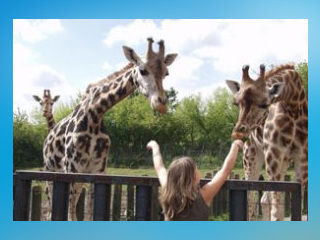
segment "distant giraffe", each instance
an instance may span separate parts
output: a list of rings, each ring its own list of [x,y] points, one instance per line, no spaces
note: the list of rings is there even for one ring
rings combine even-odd
[[[306,94],[300,76],[295,70],[292,64],[278,66],[266,73],[264,65],[260,65],[260,75],[256,81],[252,80],[249,75],[249,66],[244,66],[241,85],[234,81],[227,80],[227,84],[234,94],[234,103],[239,106],[239,115],[238,120],[231,136],[235,139],[250,138],[245,143],[243,160],[245,171],[245,178],[248,180],[257,180],[265,163],[267,175],[270,181],[283,181],[288,168],[291,162],[294,162],[295,168],[295,180],[302,183],[302,193],[308,182],[308,103]],[[268,192],[265,192],[261,200],[264,211],[264,218],[268,220],[284,220],[284,210],[281,198],[282,194],[278,192],[271,192],[270,197]],[[249,205],[249,218],[253,211],[252,205]],[[252,199],[252,193],[249,197],[249,203]]]
[[[87,87],[86,92],[82,99],[71,114],[58,123],[49,134],[44,143],[43,152],[46,170],[51,171],[60,171],[76,173],[98,173],[103,174],[106,167],[108,154],[111,142],[103,123],[103,115],[116,104],[131,94],[138,88],[150,101],[152,107],[164,115],[166,112],[167,97],[163,88],[163,80],[168,74],[168,66],[172,64],[178,54],[171,54],[165,55],[165,50],[164,41],[159,41],[159,52],[154,52],[152,48],[153,40],[149,38],[148,49],[145,62],[138,56],[132,48],[123,46],[124,55],[131,62],[123,69],[96,83],[91,84]],[[76,205],[82,185],[81,183],[76,183],[71,185],[70,195],[69,212],[69,220],[76,220]],[[89,205],[93,205],[91,200]]]
[[[39,102],[42,109],[43,115],[46,118],[47,122],[48,130],[50,131],[55,125],[55,121],[53,115],[53,104],[58,100],[60,96],[58,95],[53,98],[51,97],[50,90],[46,89],[44,91],[43,97],[41,98],[38,96],[37,95],[33,95],[33,98],[38,102]]]

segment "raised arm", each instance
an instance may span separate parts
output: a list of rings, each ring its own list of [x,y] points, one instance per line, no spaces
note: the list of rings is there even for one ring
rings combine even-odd
[[[153,158],[153,164],[160,182],[160,184],[162,187],[166,185],[167,179],[167,171],[163,163],[162,154],[161,156],[160,148],[157,142],[152,140],[147,145],[147,149],[152,150]]]
[[[213,178],[212,180],[201,188],[201,193],[205,202],[209,205],[211,204],[214,196],[218,193],[222,186],[225,182],[227,180],[228,176],[233,168],[237,158],[239,150],[243,147],[243,142],[240,140],[235,140],[232,144],[228,154],[222,166],[222,167]]]

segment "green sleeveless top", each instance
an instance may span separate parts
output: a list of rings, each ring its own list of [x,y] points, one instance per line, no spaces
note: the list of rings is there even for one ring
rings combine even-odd
[[[197,197],[191,205],[187,207],[181,212],[176,215],[172,220],[173,221],[208,221],[209,217],[209,212],[210,208],[209,207],[205,202],[200,192],[199,191]]]

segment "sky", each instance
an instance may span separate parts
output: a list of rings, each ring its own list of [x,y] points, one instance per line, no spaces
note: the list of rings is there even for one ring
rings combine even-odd
[[[290,62],[300,63],[308,60],[308,20],[304,19],[261,20],[193,19],[141,19],[113,20],[109,19],[97,20],[61,20],[55,19],[35,20],[13,19],[13,111],[19,109],[29,113],[38,106],[31,95],[43,96],[43,89],[50,89],[53,96],[60,95],[59,102],[67,103],[79,93],[83,93],[87,85],[103,78],[124,67],[127,63],[122,50],[123,45],[133,47],[138,54],[143,56],[147,49],[147,37],[153,37],[155,41],[165,40],[166,53],[178,53],[176,60],[169,68],[170,75],[164,79],[164,89],[172,87],[178,92],[178,100],[193,94],[200,94],[205,99],[209,98],[218,87],[226,87],[225,80],[229,79],[240,80],[242,65],[250,64],[250,73],[253,78],[257,77],[259,65],[263,63],[267,66],[282,64]]]

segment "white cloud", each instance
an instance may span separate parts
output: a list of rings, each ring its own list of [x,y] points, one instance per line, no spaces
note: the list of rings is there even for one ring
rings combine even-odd
[[[226,20],[204,19],[199,20],[187,19],[183,20],[134,20],[126,24],[117,25],[109,30],[105,35],[103,42],[109,49],[104,61],[101,65],[102,72],[91,72],[86,68],[87,73],[86,78],[91,76],[95,77],[107,72],[108,74],[120,69],[128,63],[124,57],[117,61],[112,57],[113,49],[118,49],[120,45],[127,45],[133,47],[138,54],[142,54],[147,48],[146,38],[152,36],[156,42],[161,39],[165,40],[167,53],[178,53],[178,57],[169,68],[169,75],[164,82],[165,88],[174,87],[179,93],[179,98],[199,92],[206,96],[211,94],[217,86],[225,86],[224,79],[239,79],[241,75],[241,69],[244,64],[250,64],[252,76],[258,69],[260,64],[274,65],[291,61],[300,62],[308,59],[308,20]],[[39,42],[65,31],[59,20],[13,20],[13,26],[14,106],[20,106],[15,102],[20,96],[28,96],[37,92],[41,93],[44,87],[53,87],[57,94],[70,96],[79,86],[70,86],[63,73],[43,62],[43,53],[38,52],[36,47]],[[76,83],[85,87],[91,79],[84,83],[80,79]],[[67,67],[71,71],[77,71],[77,69],[72,70],[72,63]],[[78,53],[84,54],[83,59],[87,58],[80,48]],[[68,41],[73,42],[72,36],[68,36]],[[86,42],[88,47],[92,42]],[[20,103],[26,102],[24,98]],[[73,27],[77,26],[75,21]]]
[[[170,75],[170,81],[165,80],[165,86],[169,87],[172,86],[181,93],[180,97],[199,91],[203,93],[213,90],[214,87],[223,85],[225,79],[234,78],[238,77],[244,64],[249,64],[253,74],[262,62],[267,65],[265,66],[280,64],[291,61],[300,62],[308,59],[308,20],[219,20],[211,19],[195,20],[189,19],[185,20],[181,20],[165,20],[161,21],[145,20],[136,20],[126,25],[118,26],[110,30],[103,41],[110,47],[118,43],[124,43],[128,45],[135,45],[144,46],[146,51],[146,37],[152,36],[156,39],[165,39],[167,52],[175,52],[179,53],[177,60],[169,67]],[[219,76],[226,76],[221,79],[217,79],[212,75],[212,81],[207,81],[206,85],[203,86],[202,71],[210,72],[211,68]],[[204,61],[209,62],[210,70],[202,68]]]
[[[109,64],[111,63],[108,62],[104,62],[102,68],[105,70],[110,70],[114,68]]]
[[[188,50],[191,45],[197,45],[203,41],[206,42],[208,38],[212,38],[211,44],[212,42],[217,43],[217,39],[212,39],[220,37],[215,33],[224,25],[224,20],[205,20],[183,19],[181,20],[164,20],[157,24],[154,20],[134,20],[133,22],[126,25],[119,25],[111,29],[107,34],[103,41],[108,47],[114,46],[115,44],[119,43],[131,46],[135,46],[145,42],[148,37],[152,37],[156,40],[164,39],[168,44],[167,45],[169,51],[179,51]]]
[[[136,20],[134,21],[128,25],[120,25],[113,28],[108,32],[108,35],[103,41],[106,45],[110,47],[114,45],[115,43],[119,43],[120,42],[130,46],[136,45],[140,43],[142,39],[146,40],[145,39],[151,36],[156,36],[159,34],[159,30],[153,20]]]
[[[69,100],[66,96],[70,96],[71,93],[75,94],[74,88],[69,84],[68,84],[63,75],[49,65],[42,62],[43,60],[41,54],[35,50],[35,46],[41,41],[52,35],[64,31],[59,20],[24,20],[13,20],[13,100],[13,110],[16,110],[18,107],[28,112],[36,106],[37,106],[31,95],[38,95],[42,97],[43,89],[51,89],[52,94],[56,95],[60,94],[62,98],[58,101]],[[32,46],[28,44],[32,42]]]
[[[194,51],[195,55],[201,58],[211,58],[213,62],[213,67],[218,71],[228,73],[240,70],[242,65],[249,64],[256,67],[263,63],[267,65],[283,63],[290,61],[300,61],[307,60],[308,56],[307,25],[307,20],[230,20],[221,32],[222,44],[218,46],[212,46],[208,45],[199,48]]]
[[[197,87],[197,83],[198,79],[196,73],[203,64],[203,60],[197,57],[189,56],[179,55],[171,66],[169,66],[169,76],[165,79],[164,83],[164,87],[167,89],[171,87],[179,91],[179,98],[185,97],[185,96],[190,94],[190,89],[193,89]]]
[[[28,48],[20,44],[13,44],[13,108],[15,111],[18,107],[28,112],[36,106],[37,106],[33,100],[31,95],[38,95],[42,96],[43,89],[50,89],[52,93],[56,95],[60,94],[62,98],[58,101],[69,100],[66,96],[68,96],[73,93],[74,95],[76,90],[65,80],[65,77],[54,69],[47,65],[39,63],[39,55],[35,52]]]
[[[27,42],[34,43],[43,40],[49,36],[50,35],[58,33],[63,31],[64,30],[62,26],[60,21],[55,19],[41,20],[32,20],[18,19],[14,19],[13,22],[13,35],[14,39],[22,39],[22,40]]]

